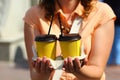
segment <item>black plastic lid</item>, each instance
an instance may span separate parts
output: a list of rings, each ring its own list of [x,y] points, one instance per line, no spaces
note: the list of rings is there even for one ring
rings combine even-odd
[[[62,41],[72,41],[81,39],[81,36],[78,34],[63,34],[65,35],[60,35],[59,39],[57,40]]]
[[[56,35],[50,35],[52,34],[48,35],[40,35],[35,38],[35,41],[37,41],[40,42],[38,41],[43,42],[51,42],[57,40],[57,39]]]

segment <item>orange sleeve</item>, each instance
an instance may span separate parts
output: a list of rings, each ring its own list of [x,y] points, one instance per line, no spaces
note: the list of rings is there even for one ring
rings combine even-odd
[[[102,9],[101,12],[102,10],[101,15],[101,19],[100,24],[104,24],[110,20],[112,20],[110,19],[116,20],[116,16],[113,11],[111,7],[107,4],[103,4],[105,5],[100,9]]]
[[[38,22],[37,24],[38,21],[36,8],[34,5],[32,8],[31,6],[30,10],[29,8],[25,15],[23,19],[25,23],[26,23],[32,27],[37,26]]]

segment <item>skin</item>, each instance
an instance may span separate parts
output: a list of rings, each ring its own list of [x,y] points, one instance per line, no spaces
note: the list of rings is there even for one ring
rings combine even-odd
[[[75,9],[79,2],[79,0],[57,0],[57,1],[62,9],[64,13],[68,13],[69,14]],[[67,4],[67,5],[66,6],[66,4]]]
[[[48,80],[49,79],[51,74],[54,72],[52,66],[51,68],[50,62],[46,57],[40,58],[38,57],[36,61],[34,61],[32,60],[33,54],[31,47],[34,45],[35,45],[34,42],[34,37],[38,34],[39,34],[39,32],[34,34],[37,34],[35,35],[34,36],[33,28],[29,26],[29,25],[25,23],[24,26],[24,31],[25,41],[26,49],[28,57],[28,60],[30,69],[31,79],[34,80],[40,80],[38,79],[44,80]]]
[[[81,80],[100,80],[101,77],[104,71],[104,69],[106,65],[110,52],[112,46],[114,34],[114,20],[111,19],[111,20],[106,23],[107,24],[102,25],[98,28],[96,30],[93,36],[91,52],[88,54],[90,54],[88,58],[85,59],[86,64],[82,67],[81,68],[81,64],[79,60],[80,59],[75,58],[75,59],[73,62],[71,57],[68,57],[64,62],[64,70],[68,72],[72,73],[76,76]],[[54,72],[54,69],[51,67],[50,62],[46,57],[40,58],[38,57],[36,61],[33,61],[32,59],[33,55],[31,47],[33,46],[31,45],[35,45],[34,42],[34,37],[40,34],[39,33],[35,28],[36,32],[35,35],[34,35],[32,27],[26,23],[24,24],[24,28],[25,42],[27,51],[28,59],[30,67],[30,71],[32,80],[37,80],[41,79],[42,80],[46,80],[50,79]],[[63,11],[66,15],[66,18],[68,18],[73,10],[75,9],[77,5],[79,0],[58,0],[59,3]],[[33,70],[34,68],[35,70],[35,71]]]
[[[65,65],[66,71],[71,72],[77,76],[80,80],[100,80],[101,77],[104,71],[104,69],[106,65],[109,55],[113,41],[114,31],[114,22],[115,21],[111,20],[109,22],[103,25],[95,31],[94,38],[95,39],[91,42],[93,43],[92,50],[90,54],[89,59],[85,61],[87,62],[82,68],[80,67],[81,65],[79,61],[80,60],[76,58],[74,61],[74,64],[71,58],[69,56],[68,59],[65,61]]]

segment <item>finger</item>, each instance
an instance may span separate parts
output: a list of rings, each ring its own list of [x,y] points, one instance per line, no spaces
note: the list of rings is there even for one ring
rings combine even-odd
[[[32,65],[34,69],[35,67],[36,61],[32,61]]]
[[[46,67],[45,68],[46,62],[46,57],[43,57],[41,63],[41,69],[40,69],[42,73],[43,73],[47,72],[45,71]]]
[[[81,61],[80,59],[81,67],[83,67],[86,63],[84,59],[83,58]]]
[[[67,59],[65,59],[64,62],[64,70],[67,71],[68,71],[67,63]]]
[[[36,72],[40,73],[40,68],[41,64],[40,66],[41,60],[40,58],[37,58],[35,65],[35,68]]]
[[[50,73],[52,69],[50,62],[50,60],[46,60],[46,70],[45,68],[46,72],[46,73]]]
[[[88,62],[88,58],[87,56],[84,60],[84,63],[87,63]]]
[[[72,60],[72,58],[68,57],[68,68],[69,72],[74,72],[74,66]]]
[[[81,64],[78,58],[75,58],[74,63],[75,67],[75,71],[78,72],[79,72],[80,68],[81,68]]]

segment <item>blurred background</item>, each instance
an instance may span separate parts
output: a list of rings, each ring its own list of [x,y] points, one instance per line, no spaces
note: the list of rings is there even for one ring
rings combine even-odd
[[[26,11],[32,6],[38,3],[38,0],[0,0],[0,80],[30,80],[29,71],[27,60],[27,57],[24,42],[23,28],[24,24],[22,19],[23,19],[24,16]],[[119,20],[115,25],[115,38],[112,51],[108,62],[107,67],[105,70],[105,71],[107,75],[107,80],[120,80],[120,76],[119,78],[120,72],[120,34],[119,36],[120,31],[120,27],[119,22],[120,24]],[[119,7],[115,12],[117,15],[118,17],[120,14],[117,13],[120,13],[120,5]],[[113,5],[109,2],[108,2],[111,7]],[[119,1],[118,4],[119,2],[120,4],[120,1],[119,0],[113,0],[115,1]],[[106,0],[106,2],[109,1],[113,1],[111,0]],[[117,3],[113,3],[118,7],[116,4],[117,4]]]

